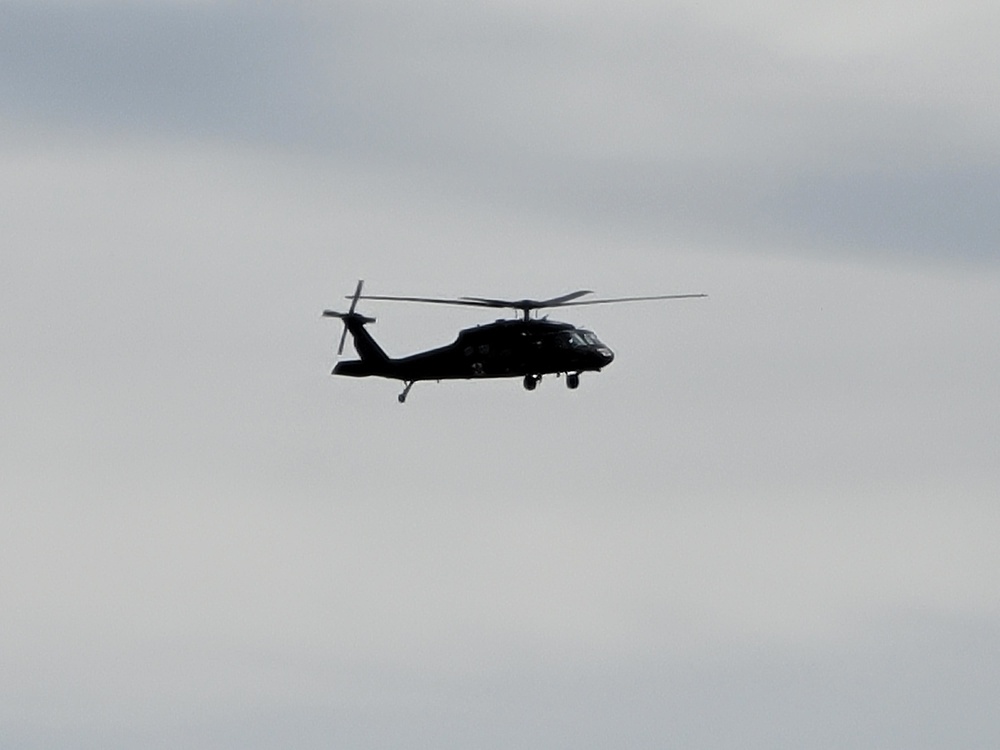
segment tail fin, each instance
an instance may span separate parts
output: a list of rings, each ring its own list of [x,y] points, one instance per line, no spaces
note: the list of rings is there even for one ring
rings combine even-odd
[[[390,359],[365,328],[366,323],[374,323],[376,319],[354,312],[363,287],[363,280],[359,280],[347,313],[324,309],[322,316],[340,318],[345,325],[338,347],[338,356],[343,353],[347,332],[351,333],[355,348],[361,360],[337,363],[332,373],[359,376],[387,374],[390,366]]]

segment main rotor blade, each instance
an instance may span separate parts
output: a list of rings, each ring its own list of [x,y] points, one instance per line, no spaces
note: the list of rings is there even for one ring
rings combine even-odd
[[[520,300],[508,300],[472,297],[463,297],[462,299],[481,303],[493,307],[505,307],[524,310],[531,309],[538,309],[559,306],[569,301],[594,292],[588,290],[580,290],[545,300],[524,299]]]
[[[520,300],[511,300],[475,297],[447,298],[377,295],[357,295],[354,299],[409,302],[463,306],[515,309],[525,311],[553,307],[590,305],[655,300],[682,299],[707,297],[707,294],[680,294],[611,298],[577,301],[579,297],[593,293],[589,290],[580,290],[563,295],[543,300],[524,299]]]
[[[579,290],[577,291],[560,296],[541,301],[536,303],[540,307],[546,307],[559,306],[567,303],[582,296],[594,293],[590,290]]]
[[[563,303],[559,306],[577,306],[641,301],[656,300],[665,300],[695,298],[703,298],[709,295],[700,292],[696,294],[684,294],[664,295],[612,298],[578,301],[574,301]]]
[[[382,301],[396,301],[465,306],[518,309],[523,310],[559,306],[587,294],[591,294],[591,290],[579,290],[574,292],[545,300],[533,300],[529,299],[513,300],[474,297],[446,298],[378,295],[359,295],[359,299]]]
[[[360,295],[359,299],[385,301],[396,301],[451,305],[485,307],[508,306],[507,304],[499,305],[492,304],[488,301],[482,300],[476,300],[468,298],[436,298],[397,296],[376,295]]]

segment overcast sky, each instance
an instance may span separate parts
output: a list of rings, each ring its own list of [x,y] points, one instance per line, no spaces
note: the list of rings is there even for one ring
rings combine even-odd
[[[1000,746],[1000,508],[1000,263],[1000,8],[984,2],[556,2],[245,2],[1,2],[0,7],[0,352],[0,744],[5,748],[863,748],[983,748]],[[709,299],[572,309],[554,316],[591,328],[617,353],[615,363],[571,392],[555,377],[528,394],[518,381],[420,383],[400,407],[397,382],[330,378],[340,323],[319,318],[362,278],[371,293],[546,298],[585,287],[605,296],[705,292]],[[490,319],[473,310],[367,303],[373,334],[393,356],[449,342],[460,328]]]

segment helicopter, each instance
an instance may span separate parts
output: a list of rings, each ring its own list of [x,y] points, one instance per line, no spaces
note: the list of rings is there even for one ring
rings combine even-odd
[[[545,374],[565,375],[568,388],[577,389],[581,372],[598,372],[613,361],[615,355],[593,332],[570,324],[537,317],[536,311],[560,307],[706,297],[706,294],[679,294],[580,300],[593,291],[580,290],[552,298],[511,300],[476,297],[443,298],[362,294],[364,280],[359,280],[347,311],[324,310],[321,316],[341,319],[344,325],[337,351],[338,357],[343,355],[347,334],[351,334],[359,359],[338,362],[330,374],[354,377],[381,377],[403,381],[404,388],[397,398],[403,404],[415,382],[431,380],[498,378],[523,378],[523,388],[533,392]],[[386,301],[508,309],[518,311],[518,316],[461,330],[452,344],[399,358],[389,358],[364,326],[376,320],[355,311],[359,300]]]

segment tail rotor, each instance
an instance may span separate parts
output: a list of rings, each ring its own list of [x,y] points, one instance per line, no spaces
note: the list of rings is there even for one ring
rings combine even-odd
[[[342,355],[345,347],[347,333],[349,329],[348,325],[348,321],[356,320],[364,323],[375,322],[375,319],[367,317],[355,312],[358,301],[360,298],[364,283],[364,280],[359,280],[357,284],[356,289],[352,297],[348,312],[345,313],[331,310],[324,310],[322,314],[325,317],[332,317],[341,319],[344,323],[342,334],[340,338],[337,353],[338,356]]]

